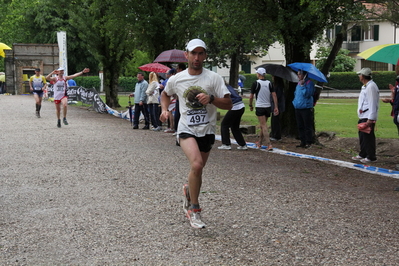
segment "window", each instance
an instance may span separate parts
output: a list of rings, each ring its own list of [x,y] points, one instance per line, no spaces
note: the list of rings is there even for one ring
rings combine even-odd
[[[362,59],[361,62],[361,68],[367,67],[371,69],[373,71],[388,71],[388,65],[389,64],[385,63],[370,61]]]
[[[352,28],[351,35],[351,41],[361,41],[361,36],[362,38],[361,31],[361,27],[359,26],[355,26]]]
[[[364,30],[364,40],[372,40],[377,41],[379,38],[379,25],[370,25],[369,27]]]
[[[374,28],[373,26],[369,26],[367,30],[367,27],[364,31],[364,40],[374,40]]]

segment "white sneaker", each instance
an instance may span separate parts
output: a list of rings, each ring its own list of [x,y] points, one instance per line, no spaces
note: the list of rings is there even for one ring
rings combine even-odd
[[[248,150],[248,148],[245,144],[244,146],[238,146],[237,149],[240,150]]]
[[[222,144],[222,145],[218,147],[218,149],[223,150],[231,150],[231,146],[230,145],[226,145]]]
[[[360,160],[364,159],[364,158],[358,155],[353,157],[352,156],[352,160]]]
[[[186,215],[190,222],[190,225],[195,228],[200,229],[200,228],[204,228],[206,227],[205,223],[201,220],[201,209],[189,209]]]
[[[373,160],[373,161],[367,158],[363,158],[365,159],[361,159],[360,162],[365,163],[375,162],[378,160]]]

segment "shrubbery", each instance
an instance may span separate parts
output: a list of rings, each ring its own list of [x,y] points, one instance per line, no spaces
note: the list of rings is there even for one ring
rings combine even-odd
[[[334,72],[330,73],[330,77],[327,78],[328,82],[329,83],[323,84],[329,87],[340,90],[359,90],[361,87],[358,76],[355,72]],[[373,73],[373,79],[377,84],[380,90],[384,90],[388,89],[388,84],[395,84],[396,75],[394,71],[377,71]],[[244,85],[245,88],[251,88],[252,83],[257,79],[255,74],[243,74],[246,78]],[[265,79],[271,80],[271,75],[267,74]]]
[[[340,90],[359,90],[361,86],[358,76],[355,72],[335,72],[330,74],[330,77],[327,78],[328,82],[325,85],[332,88]],[[395,84],[396,75],[394,71],[381,71],[379,72],[373,72],[373,80],[378,84],[379,89],[384,90],[388,89],[388,84]],[[100,88],[100,80],[98,76],[83,76],[75,78],[77,85],[86,88],[95,88],[98,92]],[[120,77],[118,91],[123,92],[133,92],[137,81],[137,77]],[[257,80],[256,74],[243,74],[246,78],[244,85],[245,88],[251,88],[252,83]],[[271,80],[271,75],[267,74],[265,79]]]
[[[75,80],[78,86],[81,86],[85,88],[92,88],[94,87],[98,92],[100,89],[100,78],[97,76],[79,76],[81,77],[77,77],[73,80]],[[137,81],[137,77],[121,77],[120,76],[119,81],[118,91],[125,92],[133,92]]]

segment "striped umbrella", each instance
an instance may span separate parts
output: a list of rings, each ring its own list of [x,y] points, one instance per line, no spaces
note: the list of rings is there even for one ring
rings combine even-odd
[[[399,60],[399,44],[385,44],[383,45],[379,45],[368,49],[356,55],[370,61],[374,61],[379,62],[392,64],[396,65],[399,63],[398,58]]]

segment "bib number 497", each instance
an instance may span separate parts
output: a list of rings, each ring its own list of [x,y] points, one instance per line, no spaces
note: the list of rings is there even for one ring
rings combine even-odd
[[[199,125],[201,124],[205,124],[209,123],[208,113],[207,113],[206,109],[201,109],[203,110],[192,110],[188,112],[187,117],[187,122],[189,126]]]

